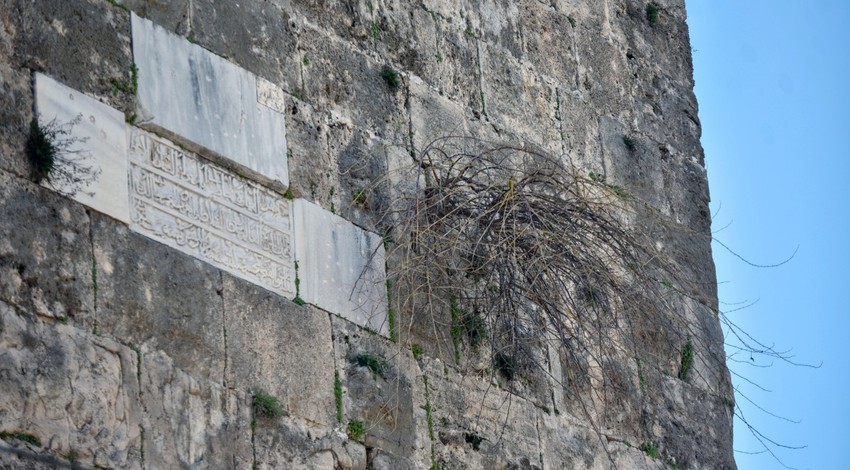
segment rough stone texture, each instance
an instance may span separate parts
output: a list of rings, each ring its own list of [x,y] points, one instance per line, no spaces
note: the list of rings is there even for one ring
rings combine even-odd
[[[663,0],[657,25],[646,22],[645,2],[460,0],[419,2],[286,0],[223,2],[208,0],[6,0],[0,10],[0,363],[0,431],[31,432],[47,443],[40,449],[9,437],[1,440],[16,453],[0,452],[0,468],[50,468],[72,450],[83,464],[119,468],[430,468],[552,468],[735,469],[731,448],[731,389],[723,353],[710,244],[708,194],[683,0]],[[133,91],[130,15],[127,9],[180,36],[180,43],[261,78],[257,106],[282,112],[288,139],[277,155],[287,161],[293,194],[380,235],[398,220],[380,213],[417,193],[415,156],[434,138],[452,134],[545,150],[624,189],[633,198],[629,226],[642,230],[691,284],[680,287],[689,299],[670,299],[666,306],[690,324],[683,331],[672,319],[631,325],[636,355],[583,364],[594,371],[587,381],[576,380],[562,348],[540,345],[532,355],[542,369],[512,383],[493,371],[487,353],[462,344],[460,364],[455,364],[448,307],[431,318],[409,299],[396,313],[398,345],[343,319],[311,307],[304,307],[137,234],[123,224],[28,182],[30,170],[24,148],[33,106],[33,72],[41,72],[132,117],[138,101]],[[251,407],[251,388],[262,387],[279,399],[289,416],[256,419]],[[687,335],[693,338],[696,360],[688,383],[674,378]],[[389,366],[383,378],[351,360],[361,352],[383,357]],[[345,435],[349,420],[364,420],[366,434],[359,442]],[[334,372],[342,385],[342,423],[335,419]],[[656,307],[656,299],[637,297],[621,313]],[[398,71],[399,87],[393,90],[381,75],[386,66]],[[648,441],[659,447],[660,459],[649,458],[639,447]],[[343,293],[317,290],[314,299],[339,298]],[[425,354],[414,360],[407,348],[418,343]],[[354,193],[368,188],[369,199],[354,201]]]
[[[175,365],[198,379],[206,379],[222,383],[224,376],[225,352],[223,316],[222,283],[220,271],[204,263],[130,231],[126,227],[114,223],[104,217],[93,214],[92,239],[97,276],[97,325],[99,331],[135,348],[145,346],[150,350],[162,350],[174,360]]]
[[[261,389],[279,398],[285,410],[291,415],[330,428],[335,422],[335,409],[333,392],[334,368],[330,323],[327,314],[309,306],[298,306],[292,301],[225,274],[223,290],[228,363],[225,378],[228,387],[242,390]]]
[[[111,340],[94,336],[70,325],[47,323],[0,300],[0,378],[0,431],[29,434],[38,438],[46,448],[58,455],[75,454],[83,464],[121,468],[140,468],[140,408],[136,399],[139,394],[136,357],[132,350]]]
[[[334,350],[337,370],[344,389],[343,408],[343,425],[355,420],[364,423],[365,432],[362,441],[369,450],[371,460],[377,458],[393,469],[416,468],[428,455],[430,443],[428,439],[426,417],[423,409],[425,405],[424,390],[419,367],[408,352],[339,318],[332,318],[334,329]],[[384,366],[380,370],[370,368],[367,361],[371,358]]]
[[[161,351],[151,351],[144,345],[139,353],[140,371],[140,399],[145,411],[143,424],[145,449],[145,468],[219,468],[250,469],[253,460],[250,425],[251,419],[250,400],[246,393],[225,388],[219,383],[197,379],[175,366],[169,357]]]
[[[17,306],[32,314],[64,321],[70,317],[76,324],[91,329],[94,315],[91,243],[89,237],[89,217],[81,206],[49,190],[0,172],[0,299]]]

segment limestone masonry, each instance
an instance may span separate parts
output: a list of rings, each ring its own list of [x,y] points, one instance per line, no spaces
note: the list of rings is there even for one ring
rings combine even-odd
[[[732,449],[732,392],[719,322],[706,181],[684,0],[452,0],[448,1],[356,0],[5,0],[0,7],[0,469],[96,468],[383,469],[736,469]],[[650,238],[671,277],[652,281],[664,288],[621,298],[604,322],[617,334],[587,350],[553,334],[543,321],[542,336],[461,307],[454,294],[434,303],[427,272],[398,283],[402,241],[392,232],[409,213],[404,201],[433,195],[420,185],[429,170],[418,158],[446,136],[550,154],[583,178],[621,198],[623,226]],[[36,182],[30,143],[34,118],[59,151],[51,179]],[[503,333],[520,340],[518,349],[502,350]],[[661,303],[656,316],[637,315]]]

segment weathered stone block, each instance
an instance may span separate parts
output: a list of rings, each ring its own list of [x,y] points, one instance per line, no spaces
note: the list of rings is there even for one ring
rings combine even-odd
[[[330,427],[335,423],[333,357],[330,325],[327,314],[309,306],[300,307],[289,300],[225,274],[223,291],[227,348],[227,361],[226,382],[228,387],[240,390],[261,389],[278,398],[287,412],[293,416]]]
[[[31,169],[24,151],[33,112],[31,82],[30,74],[12,67],[0,52],[0,122],[4,123],[0,128],[0,168],[13,174],[23,177],[29,177]]]
[[[437,458],[444,468],[499,468],[516,466],[520,468],[540,468],[540,451],[536,416],[539,411],[526,400],[497,388],[486,379],[476,376],[463,376],[443,368],[439,361],[431,361],[426,364],[425,373],[428,377],[428,393],[437,448]]]
[[[295,292],[292,202],[281,195],[231,172],[144,131],[132,130],[130,139],[130,228],[153,239],[225,270],[284,296],[293,296]]]
[[[26,433],[34,436],[59,456],[74,453],[82,464],[121,468],[141,468],[141,440],[140,436],[141,410],[137,400],[139,391],[137,379],[136,356],[132,350],[111,340],[95,336],[69,325],[44,323],[37,318],[0,301],[0,379],[0,431]]]
[[[286,154],[285,124],[282,114],[258,102],[257,80],[254,75],[149,21],[133,15],[133,55],[138,68],[138,111],[140,123],[153,127],[190,146],[206,150],[237,163],[260,176],[285,187],[289,183]]]
[[[127,134],[123,113],[66,86],[38,72],[35,77],[36,105],[41,125],[68,126],[69,135],[63,136],[76,141],[67,151],[79,152],[75,165],[95,178],[87,184],[76,184],[72,181],[51,181],[50,185],[62,192],[71,192],[75,200],[125,223],[129,223],[129,212],[127,182]]]
[[[295,93],[303,86],[301,74],[302,58],[298,49],[301,26],[300,21],[291,14],[291,8],[286,8],[278,2],[223,2],[215,0],[194,0],[191,2],[192,36],[194,41],[217,54],[230,60],[256,75],[271,81],[291,93]]]
[[[55,193],[0,171],[0,298],[37,315],[61,319],[72,318],[76,324],[92,328],[93,304],[92,254],[89,236],[89,218],[82,206]]]
[[[253,461],[251,434],[251,413],[250,398],[245,392],[226,389],[219,383],[196,378],[179,369],[164,352],[151,350],[144,346],[140,350],[140,396],[145,412],[143,426],[144,432],[145,468],[219,468],[250,469]]]
[[[172,358],[176,366],[199,380],[203,379],[221,383],[224,376],[225,349],[221,290],[221,274],[219,270],[168,247],[131,232],[127,227],[98,215],[93,215],[92,240],[97,278],[97,324],[101,333],[137,348],[145,345],[151,350],[160,350]]]
[[[18,2],[9,6],[16,32],[14,54],[16,65],[43,72],[75,89],[99,98],[116,108],[123,108],[131,97],[125,93],[118,93],[114,83],[119,83],[128,88],[132,86],[129,17],[126,13],[111,6],[106,2],[86,0],[73,1],[61,0],[43,0],[34,3]]]
[[[254,431],[254,440],[256,448],[255,468],[261,470],[291,469],[296,470],[367,470],[367,455],[365,447],[361,444],[348,438],[343,432],[322,427],[318,427],[300,420],[286,417],[272,422],[258,422]]]
[[[353,420],[363,422],[365,430],[363,440],[367,447],[374,449],[373,458],[379,454],[394,464],[393,468],[417,468],[416,462],[423,462],[430,458],[430,443],[427,431],[427,420],[424,412],[425,400],[420,368],[409,352],[379,336],[367,332],[347,321],[333,317],[332,321],[334,332],[334,351],[339,377],[344,388],[343,403],[343,427]]]
[[[504,50],[488,44],[480,46],[482,77],[482,96],[484,111],[487,117],[509,133],[519,138],[524,143],[548,149],[552,153],[557,153],[561,148],[560,126],[556,119],[557,101],[556,89],[532,68],[514,58]]]
[[[304,301],[385,335],[388,333],[386,284],[383,239],[378,235],[364,230],[318,206],[303,200],[294,200],[296,253],[299,264],[300,294]]]
[[[393,64],[384,64],[335,37],[306,26],[301,34],[306,54],[311,64],[304,67],[304,99],[318,108],[337,113],[357,127],[371,131],[386,141],[404,143],[408,138],[408,120],[404,107],[403,83],[394,89],[381,74],[384,66]],[[404,75],[398,75],[397,79],[403,82]]]
[[[152,21],[157,24],[176,34],[183,35],[188,33],[190,13],[189,10],[190,0],[169,0],[164,2],[157,0],[115,0],[116,4],[125,6],[140,16]]]

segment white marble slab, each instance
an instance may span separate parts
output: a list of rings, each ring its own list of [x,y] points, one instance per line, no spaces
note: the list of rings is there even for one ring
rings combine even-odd
[[[180,148],[168,141],[140,129],[133,129],[130,134],[130,229],[211,264],[278,294],[291,298],[295,295],[295,286],[292,202],[279,194]]]
[[[300,199],[293,201],[296,253],[299,263],[300,295],[306,302],[338,315],[362,326],[370,328],[386,336],[388,332],[387,315],[387,297],[383,240],[377,234],[361,229],[350,222],[312,203]]]
[[[81,164],[99,172],[96,179],[76,189],[72,196],[75,200],[125,223],[129,221],[127,174],[127,132],[123,113],[60,83],[53,79],[40,73],[35,73],[35,92],[36,108],[41,125],[53,122],[70,130],[70,134],[61,138],[70,138],[76,141],[69,150],[76,151]],[[52,183],[58,190],[67,194],[72,188],[68,185],[62,185],[61,181],[53,178]]]
[[[140,125],[153,128],[174,139],[202,151],[226,158],[284,186],[289,185],[284,115],[275,109],[279,93],[270,82],[263,82],[259,89],[257,79],[253,74],[133,13],[132,18],[133,57],[138,69],[138,112]]]

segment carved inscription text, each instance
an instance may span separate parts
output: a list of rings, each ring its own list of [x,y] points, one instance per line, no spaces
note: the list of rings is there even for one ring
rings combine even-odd
[[[200,158],[146,132],[134,129],[131,134],[130,151],[130,212],[131,228],[145,235],[219,267],[258,285],[285,296],[294,296],[294,263],[291,202],[278,194]]]

